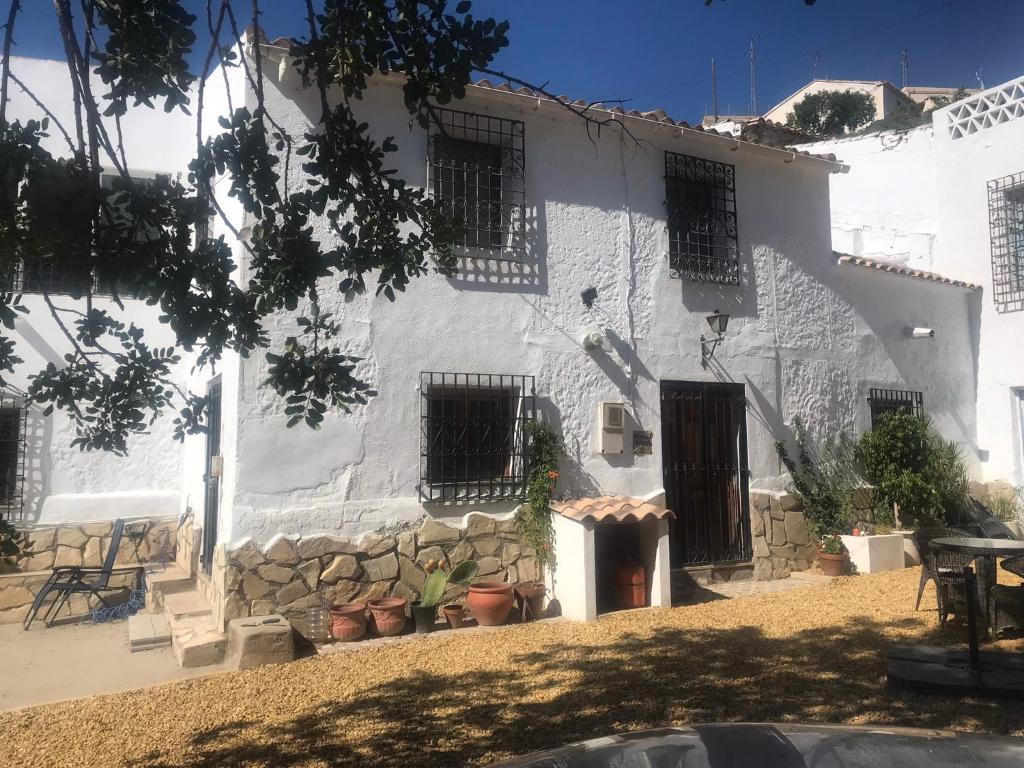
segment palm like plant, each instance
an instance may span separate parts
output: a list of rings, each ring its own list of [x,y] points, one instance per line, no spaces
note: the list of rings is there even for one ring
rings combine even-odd
[[[421,595],[420,605],[424,607],[437,606],[440,602],[449,584],[467,584],[475,577],[479,569],[477,561],[466,561],[456,566],[450,571],[445,571],[439,565],[427,575]]]

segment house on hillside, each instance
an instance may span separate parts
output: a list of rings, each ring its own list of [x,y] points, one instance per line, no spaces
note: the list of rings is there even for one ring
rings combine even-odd
[[[1024,152],[1024,80],[1024,76],[969,96],[934,112],[930,124],[909,131],[885,133],[800,145],[800,151],[837,153],[850,167],[850,173],[834,178],[831,187],[832,246],[847,264],[874,262],[883,269],[914,274],[932,270],[950,278],[981,283],[982,289],[974,298],[977,393],[977,457],[982,475],[1024,485],[1024,357],[1021,353],[1021,339],[1024,334]]]
[[[425,130],[408,119],[398,78],[378,76],[356,109],[380,139],[393,135],[399,148],[391,159],[399,174],[461,213],[458,274],[418,277],[395,303],[371,296],[347,298],[325,280],[319,302],[342,322],[342,345],[357,357],[378,394],[351,414],[328,413],[320,430],[286,426],[285,403],[264,387],[266,360],[227,356],[215,373],[180,366],[181,383],[212,396],[216,414],[210,434],[174,443],[165,424],[131,442],[127,458],[70,450],[68,421],[8,401],[7,467],[13,469],[9,511],[43,532],[115,517],[192,515],[179,535],[179,560],[192,567],[219,629],[228,618],[280,611],[298,621],[323,591],[335,600],[384,594],[417,595],[425,549],[478,557],[489,576],[515,581],[539,578],[537,555],[521,542],[512,516],[525,497],[524,423],[534,417],[555,426],[566,446],[555,495],[566,500],[622,495],[674,513],[651,522],[650,589],[665,587],[670,568],[743,570],[768,579],[809,567],[815,550],[798,510],[778,501],[787,481],[773,447],[799,415],[818,436],[867,430],[881,408],[925,410],[941,432],[977,455],[976,407],[979,294],[966,266],[960,282],[836,264],[830,187],[849,170],[847,158],[820,151],[785,149],[685,124],[662,113],[595,107],[592,112],[618,120],[643,142],[637,147],[607,129],[591,143],[577,115],[535,92],[483,81],[468,87],[464,100],[436,108],[436,123]],[[140,173],[181,173],[195,141],[173,115],[133,109],[124,130],[142,143],[128,148],[129,165]],[[319,112],[318,96],[282,61],[288,46],[264,45],[267,109],[294,136],[311,129]],[[567,605],[577,588],[589,595],[611,567],[597,550],[560,552],[554,592]],[[16,329],[19,346],[33,350],[21,372],[61,355],[62,339],[36,308]],[[18,77],[41,92],[59,87],[49,62],[16,59]],[[216,72],[206,95],[208,129],[228,107],[223,77]],[[300,309],[267,322],[273,349],[294,333]],[[253,102],[241,70],[226,72],[234,103]],[[155,333],[163,327],[149,307],[131,306],[133,319]],[[233,200],[218,192],[238,231],[248,226]],[[31,103],[14,93],[13,115],[34,117]],[[935,338],[910,338],[909,328],[933,328]],[[592,531],[594,518],[583,515],[571,523]],[[580,580],[566,572],[574,563],[589,569]],[[58,556],[82,559],[68,543]],[[32,303],[32,282],[18,286]],[[233,249],[245,276],[243,248]],[[723,331],[716,344],[709,320]],[[973,462],[978,473],[996,465]]]

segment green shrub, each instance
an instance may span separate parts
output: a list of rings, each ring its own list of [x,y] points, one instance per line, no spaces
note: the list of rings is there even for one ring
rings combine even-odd
[[[550,503],[559,475],[559,462],[562,451],[562,439],[551,426],[536,420],[526,421],[526,430],[528,465],[527,492],[528,502],[520,507],[517,515],[524,541],[535,549],[541,564],[551,567],[555,565]]]
[[[919,527],[940,525],[955,521],[968,496],[969,483],[961,449],[956,443],[944,440],[932,429],[929,420],[901,412],[883,415],[877,427],[864,434],[856,445],[855,456],[869,482],[874,485],[881,505],[890,508],[896,505],[903,522]]]
[[[1012,494],[999,494],[989,497],[986,505],[995,517],[1004,522],[1019,522],[1024,508],[1022,501],[1024,497],[1024,488],[1016,488]]]

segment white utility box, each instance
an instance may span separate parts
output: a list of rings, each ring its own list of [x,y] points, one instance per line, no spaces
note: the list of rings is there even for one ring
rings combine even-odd
[[[597,452],[604,455],[611,454],[622,454],[624,450],[625,417],[624,404],[620,402],[603,401],[598,403],[596,428],[595,432]]]

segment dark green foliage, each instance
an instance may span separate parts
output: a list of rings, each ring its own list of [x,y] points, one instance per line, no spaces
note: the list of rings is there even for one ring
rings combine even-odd
[[[913,103],[901,103],[889,115],[884,118],[871,122],[857,133],[866,134],[892,130],[908,130],[931,123],[931,112],[924,113],[919,104]]]
[[[109,33],[102,50],[93,54],[100,64],[96,71],[111,90],[103,97],[111,102],[103,114],[110,115],[124,115],[130,105],[144,104],[152,107],[154,99],[164,98],[164,110],[169,112],[178,107],[184,110],[189,101],[187,91],[196,78],[189,70],[186,59],[196,38],[191,26],[197,21],[177,0],[92,0],[99,22]]]
[[[869,94],[852,91],[839,91],[827,90],[807,95],[795,105],[787,120],[788,125],[809,134],[822,137],[838,137],[853,131],[875,118],[875,102]]]
[[[956,520],[957,513],[967,499],[969,484],[960,449],[955,443],[945,441],[932,430],[927,420],[900,411],[883,415],[878,426],[862,436],[856,447],[856,458],[864,468],[865,476],[875,486],[880,502],[889,507],[897,505],[902,519],[918,527],[941,525]]]
[[[141,330],[118,318],[118,308],[96,313],[89,301],[77,304],[43,299],[72,347],[63,360],[30,377],[29,402],[64,411],[77,426],[76,447],[126,452],[130,435],[145,431],[163,411],[178,409],[174,433],[179,437],[204,430],[206,398],[179,389],[173,366],[191,352],[199,369],[217,364],[226,349],[247,356],[271,345],[263,322],[276,312],[312,307],[282,348],[268,350],[266,385],[286,399],[288,423],[320,424],[328,407],[348,408],[374,394],[356,374],[356,361],[334,343],[338,325],[318,309],[317,281],[332,281],[345,294],[362,293],[373,279],[376,293],[391,301],[415,278],[433,269],[450,274],[455,266],[452,221],[425,190],[408,186],[394,171],[395,140],[372,138],[370,126],[354,117],[350,102],[361,99],[374,70],[401,75],[409,118],[426,127],[432,106],[463,96],[474,69],[485,68],[507,42],[508,23],[474,18],[466,0],[329,0],[315,4],[294,0],[295,12],[309,17],[309,35],[292,46],[299,76],[320,94],[321,114],[305,136],[288,136],[266,109],[255,61],[241,59],[216,38],[209,49],[231,66],[245,66],[247,80],[256,81],[255,101],[219,118],[220,131],[199,146],[186,179],[130,179],[123,170],[128,163],[97,117],[101,110],[86,78],[71,77],[77,100],[72,131],[59,126],[70,148],[64,157],[42,147],[47,121],[0,122],[0,276],[11,276],[19,264],[46,263],[68,279],[70,297],[90,299],[97,288],[115,298],[134,297],[155,306],[176,337],[172,347],[151,347]],[[182,0],[99,0],[85,5],[95,12],[73,19],[77,4],[58,0],[58,24],[69,45],[72,71],[83,72],[79,52],[91,51],[107,90],[105,114],[118,116],[137,104],[187,111],[189,89],[198,78],[187,65],[197,22]],[[239,284],[231,245],[209,234],[211,218],[220,214],[212,195],[213,180],[223,174],[225,189],[246,211],[245,282]],[[0,384],[22,362],[11,339],[0,337]],[[8,329],[25,309],[15,294],[0,292],[0,322]],[[225,0],[213,0],[209,9],[213,26],[235,29],[235,19]],[[99,181],[112,167],[122,171],[108,186]]]
[[[526,438],[528,442],[528,453],[527,504],[522,505],[517,515],[522,531],[524,541],[535,549],[541,562],[552,568],[555,564],[550,503],[559,475],[558,469],[563,446],[561,438],[548,424],[535,420],[526,422]]]
[[[775,445],[777,453],[790,475],[792,483],[790,491],[801,504],[811,532],[821,538],[848,533],[853,522],[852,502],[854,491],[861,483],[853,460],[853,445],[844,433],[820,447],[813,445],[801,418],[796,417],[793,424],[797,453],[796,462],[792,459],[784,442],[778,440]]]

